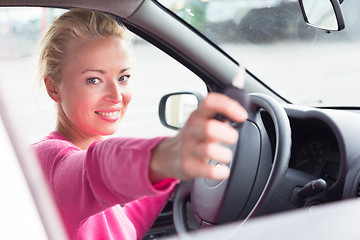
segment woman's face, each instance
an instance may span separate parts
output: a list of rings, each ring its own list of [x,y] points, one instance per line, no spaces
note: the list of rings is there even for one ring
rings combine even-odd
[[[61,78],[58,85],[59,103],[61,107],[58,117],[62,124],[68,128],[89,136],[100,136],[113,134],[118,128],[119,123],[125,114],[128,105],[132,98],[129,83],[131,73],[130,66],[130,57],[125,42],[117,37],[102,37],[104,38],[82,41],[75,41],[68,46],[65,65],[61,74]]]

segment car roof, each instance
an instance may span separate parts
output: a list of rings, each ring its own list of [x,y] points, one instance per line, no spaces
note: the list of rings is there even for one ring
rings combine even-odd
[[[104,0],[100,1],[96,0],[57,0],[56,2],[52,1],[44,0],[2,0],[0,3],[1,6],[32,6],[51,7],[72,8],[76,7],[83,8],[87,8],[105,11],[114,14],[123,18],[126,18],[132,15],[138,8],[144,0]]]

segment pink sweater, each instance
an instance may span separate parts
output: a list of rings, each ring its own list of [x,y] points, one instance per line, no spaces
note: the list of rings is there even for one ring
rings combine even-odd
[[[87,150],[81,150],[67,140],[59,132],[52,132],[43,140],[32,145],[39,159],[59,208],[66,227],[72,239],[141,239],[145,234],[161,211],[171,194],[174,187],[178,181],[173,179],[166,179],[154,185],[150,183],[148,173],[152,150],[163,138],[146,139],[124,138],[111,138],[106,140],[94,142]]]

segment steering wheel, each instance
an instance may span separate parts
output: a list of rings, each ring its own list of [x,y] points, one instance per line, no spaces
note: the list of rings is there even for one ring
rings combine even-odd
[[[229,178],[220,181],[216,181],[203,178],[196,179],[190,182],[183,182],[178,185],[175,192],[173,205],[174,225],[177,233],[181,234],[200,227],[211,225],[215,225],[238,220],[244,220],[267,213],[271,202],[277,195],[285,177],[289,162],[291,147],[291,131],[288,117],[283,107],[276,101],[272,98],[264,94],[249,94],[250,98],[250,109],[248,109],[248,120],[243,123],[241,127],[237,128],[239,135],[239,139],[237,145],[229,146],[233,153],[233,160],[229,165],[231,171]],[[271,148],[271,140],[267,134],[271,129],[267,131],[263,122],[262,114],[263,110],[268,113],[273,123],[272,131],[275,135],[275,149]],[[217,164],[219,163],[209,160],[209,164]]]

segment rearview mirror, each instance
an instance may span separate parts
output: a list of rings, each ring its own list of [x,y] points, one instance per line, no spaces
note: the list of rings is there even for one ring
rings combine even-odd
[[[299,2],[304,19],[307,24],[311,26],[329,31],[339,31],[345,28],[345,26],[340,6],[338,0],[299,0]]]
[[[176,93],[166,94],[161,100],[159,106],[159,117],[162,124],[168,128],[177,130],[184,126],[191,113],[197,108],[199,103],[203,98],[201,94],[192,92],[180,92]]]

